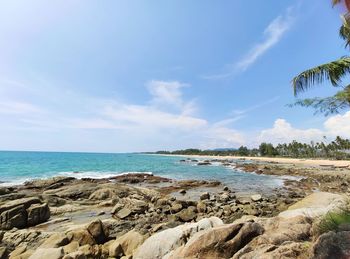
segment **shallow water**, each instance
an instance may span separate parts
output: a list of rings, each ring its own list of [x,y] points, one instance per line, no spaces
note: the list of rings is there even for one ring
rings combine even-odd
[[[19,184],[31,179],[46,178],[57,176],[72,176],[78,178],[88,177],[95,178],[102,178],[109,177],[125,173],[137,173],[135,172],[149,173],[174,179],[188,179],[217,180],[228,186],[238,192],[267,192],[274,188],[282,186],[283,182],[282,178],[271,176],[253,174],[243,172],[231,167],[225,167],[218,163],[208,166],[197,166],[196,163],[180,162],[181,157],[164,156],[140,154],[118,154],[96,153],[79,153],[57,152],[16,152],[0,151],[0,174],[3,185],[8,185]]]

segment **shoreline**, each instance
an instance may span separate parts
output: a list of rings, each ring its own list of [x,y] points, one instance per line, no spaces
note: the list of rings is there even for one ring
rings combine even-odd
[[[153,155],[168,156],[182,157],[197,158],[202,158],[219,159],[223,160],[228,159],[238,159],[236,160],[242,159],[261,162],[269,162],[281,164],[292,164],[306,166],[316,166],[320,167],[324,166],[345,167],[350,167],[350,160],[340,160],[318,159],[309,159],[311,158],[305,159],[292,158],[272,157],[259,157],[237,156],[219,156],[197,155],[188,155],[166,154],[155,154]]]

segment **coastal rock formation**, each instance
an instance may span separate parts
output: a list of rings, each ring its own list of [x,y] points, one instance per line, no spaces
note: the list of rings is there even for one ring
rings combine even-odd
[[[218,218],[213,217],[208,219],[203,219],[196,223],[192,223],[181,225],[175,228],[171,229],[165,230],[154,235],[147,239],[139,248],[135,253],[133,258],[137,259],[158,258],[162,258],[166,255],[187,242],[189,238],[198,232],[203,230],[222,225],[222,221]]]
[[[46,203],[42,204],[38,198],[33,197],[31,198],[24,198],[8,202],[1,206],[0,207],[0,229],[7,230],[15,227],[18,228],[23,228],[37,225],[38,224],[44,222],[50,218],[50,209]]]

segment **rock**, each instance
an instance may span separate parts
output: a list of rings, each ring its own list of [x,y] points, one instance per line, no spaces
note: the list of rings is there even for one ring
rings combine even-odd
[[[132,230],[117,239],[111,244],[110,249],[113,248],[111,249],[118,248],[115,250],[119,252],[118,244],[121,246],[123,254],[127,256],[132,255],[139,246],[143,243],[145,239],[143,235],[134,230]],[[109,255],[113,257],[114,256],[115,257],[116,255],[111,255],[111,252]]]
[[[264,229],[260,224],[249,222],[248,223],[238,224],[232,224],[216,227],[199,233],[191,238],[183,248],[176,251],[168,257],[173,259],[178,258],[230,258],[253,239],[263,233]]]
[[[185,222],[189,222],[196,218],[197,214],[196,213],[196,208],[192,206],[191,206],[186,209],[184,209],[178,213],[176,214],[179,218],[181,221]]]
[[[182,210],[183,207],[181,203],[173,203],[170,209],[171,213],[177,213]]]
[[[7,259],[8,257],[8,251],[6,247],[0,247],[0,259]]]
[[[229,187],[225,186],[224,186],[223,190],[225,191],[229,191]]]
[[[108,239],[109,234],[108,230],[101,221],[102,220],[95,220],[88,225],[87,229],[96,242],[97,244],[101,244],[105,243]]]
[[[350,258],[350,231],[343,231],[336,233],[332,231],[321,235],[316,241],[313,247],[313,255],[315,259],[338,258]]]
[[[185,189],[181,189],[179,192],[179,193],[184,195],[185,193],[186,195],[186,190]]]
[[[262,196],[260,194],[257,194],[253,195],[250,197],[252,201],[257,202],[262,200]]]
[[[123,254],[123,250],[120,243],[115,241],[113,243],[109,245],[109,256],[112,257],[121,257]]]
[[[343,206],[346,202],[344,196],[337,194],[330,193],[324,192],[315,192],[306,197],[302,200],[289,207],[288,210],[284,211],[279,214],[280,217],[291,218],[297,216],[302,216],[306,215],[309,217],[314,218],[322,216],[329,212],[337,209]]]
[[[207,192],[203,193],[200,195],[200,200],[205,200],[210,199],[210,194]]]
[[[105,188],[97,190],[96,191],[92,193],[89,197],[90,200],[94,200],[101,201],[113,198],[117,197],[116,196],[115,190],[114,190],[110,188]]]
[[[46,221],[50,218],[50,210],[47,204],[45,203],[43,204],[34,204],[30,206],[27,210],[28,217],[27,220],[27,226],[34,226],[38,224],[42,223]]]
[[[145,202],[140,200],[132,199],[130,200],[132,201],[131,203],[128,207],[130,210],[132,214],[141,214],[148,210],[148,203]]]
[[[33,226],[46,221],[50,216],[50,211],[47,204],[41,204],[41,202],[38,198],[32,197],[30,198],[24,198],[16,200],[10,201],[0,207],[0,229],[8,230],[14,227],[19,228],[24,228],[29,226]]]
[[[115,214],[119,212],[120,210],[124,208],[124,205],[119,203],[118,203],[112,208],[111,213],[111,214]]]
[[[225,193],[224,193],[219,196],[219,200],[222,202],[226,202],[229,201],[230,197],[229,194]]]
[[[87,229],[78,229],[68,232],[67,235],[68,239],[72,241],[77,241],[79,244],[79,246],[89,245],[93,245],[96,243],[94,239]]]
[[[11,259],[17,257],[22,254],[26,252],[27,248],[27,245],[23,245],[16,247],[15,250],[14,250],[10,253],[10,257]]]
[[[87,258],[83,252],[81,251],[77,251],[70,253],[64,256],[63,259],[87,259]]]
[[[131,215],[132,211],[127,208],[124,208],[122,209],[116,214],[118,218],[123,219]]]
[[[206,161],[202,161],[204,162],[198,162],[197,165],[200,166],[207,165],[211,165],[211,163]]]
[[[70,241],[66,235],[67,234],[61,233],[56,233],[52,235],[47,239],[40,245],[40,248],[56,248],[67,245]]]
[[[147,239],[137,250],[134,254],[133,258],[162,258],[168,253],[186,243],[189,237],[193,236],[196,233],[203,230],[222,225],[224,223],[218,218],[213,217],[208,219],[203,219],[196,223],[185,224],[174,228],[165,230],[157,233]]]
[[[63,258],[64,254],[63,249],[61,248],[39,248],[28,258],[31,259],[59,259]]]
[[[79,243],[77,241],[73,241],[68,244],[64,246],[63,247],[64,253],[67,254],[74,253],[72,252],[78,251],[79,247]]]
[[[207,208],[206,204],[202,201],[199,201],[197,204],[197,211],[200,213],[205,213],[207,209]]]
[[[237,204],[246,205],[250,204],[250,201],[248,199],[244,198],[240,198],[236,200],[236,202]]]

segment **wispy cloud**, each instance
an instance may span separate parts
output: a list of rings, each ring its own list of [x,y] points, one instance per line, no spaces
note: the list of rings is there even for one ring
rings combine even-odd
[[[272,98],[260,103],[256,104],[244,109],[237,109],[232,111],[233,114],[237,116],[242,116],[249,112],[250,112],[263,107],[270,104],[275,102],[279,100],[281,98],[278,96],[276,96]]]
[[[242,59],[235,63],[228,66],[230,70],[224,73],[208,75],[202,76],[203,79],[215,80],[216,79],[223,79],[231,76],[238,72],[242,72],[246,70],[251,66],[262,56],[270,49],[274,46],[281,40],[284,35],[292,26],[295,20],[295,16],[294,14],[296,7],[289,7],[284,14],[277,17],[266,27],[263,33],[264,37],[264,40],[254,45]]]
[[[256,62],[258,58],[262,56],[266,52],[280,41],[283,36],[291,27],[294,21],[294,17],[292,14],[292,10],[295,8],[288,8],[286,14],[279,16],[272,21],[267,27],[264,32],[265,40],[261,42],[254,46],[244,58],[237,63],[237,68],[244,71]]]

